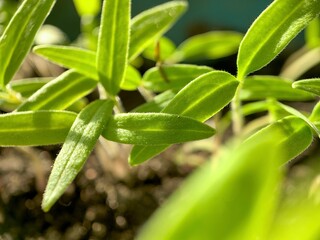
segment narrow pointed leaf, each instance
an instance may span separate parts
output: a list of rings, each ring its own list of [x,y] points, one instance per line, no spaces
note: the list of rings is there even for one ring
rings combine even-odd
[[[190,61],[212,59],[216,59],[229,56],[236,53],[243,36],[241,33],[234,32],[228,31],[215,31],[193,36],[188,39],[179,45],[176,51],[171,58],[175,61]]]
[[[0,87],[4,87],[12,78],[30,49],[33,43],[35,35],[49,13],[55,2],[55,0],[25,0],[18,9],[5,30],[0,39]]]
[[[315,98],[314,94],[307,93],[298,89],[292,88],[292,81],[288,79],[275,76],[262,76],[259,75],[246,78],[244,82],[243,87],[241,91],[241,98],[244,100],[262,100],[268,98],[274,98],[279,100],[292,101],[300,101],[311,100]]]
[[[160,67],[162,68],[156,67],[152,68],[147,71],[144,75],[142,80],[143,82],[143,86],[147,89],[151,90],[155,92],[162,92],[171,89],[175,90],[179,90],[193,80],[201,75],[209,72],[213,70],[212,68],[204,66],[191,65],[183,64],[178,64],[174,65],[164,65]]]
[[[311,93],[318,94],[316,95],[320,96],[320,78],[317,78],[313,79],[306,79],[297,81],[292,84],[292,87],[295,88],[300,89]]]
[[[136,240],[173,240],[182,239],[186,240],[231,239],[263,239],[271,224],[278,200],[278,189],[281,176],[278,167],[282,157],[281,152],[276,150],[272,138],[260,138],[255,142],[243,144],[238,148],[229,149],[215,161],[215,165],[210,161],[191,175],[183,184],[150,219],[143,227]],[[277,134],[271,137],[277,138]]]
[[[128,114],[119,114],[110,120],[107,125],[102,134],[107,139],[121,143],[143,145],[157,145],[179,143],[207,138],[211,136],[215,133],[214,129],[205,124],[190,118],[180,116],[175,114],[157,113],[130,113]]]
[[[61,75],[56,79],[51,81],[45,85],[35,93],[26,100],[23,104],[19,106],[18,111],[37,110],[41,109],[46,110],[54,109],[59,110],[65,109],[81,98],[85,96],[93,90],[97,86],[97,81],[87,77],[72,70],[69,70]]]
[[[46,78],[33,78],[17,80],[13,81],[9,83],[9,87],[16,92],[20,93],[22,97],[28,97],[30,96],[46,84],[50,81],[54,79],[50,77]]]
[[[162,111],[164,113],[176,114],[193,118],[194,119],[203,122],[210,118],[228,104],[232,99],[239,83],[233,76],[226,72],[220,71],[214,71],[202,75],[191,82],[176,95],[172,100]],[[136,144],[133,148],[129,158],[129,162],[132,166],[143,162],[158,154],[170,146],[169,145],[165,146],[150,147],[146,146],[137,146]]]
[[[313,139],[313,135],[311,129],[305,121],[295,116],[288,116],[284,118],[273,123],[262,129],[247,139],[246,141],[254,142],[258,139],[263,138],[267,138],[274,135],[274,134],[278,134],[278,138],[274,138],[275,147],[279,148],[283,153],[283,164],[289,161],[300,154],[309,147]]]
[[[141,13],[132,19],[131,24],[131,32],[129,54],[129,60],[131,61],[135,58],[151,44],[162,36],[178,19],[186,10],[187,6],[187,1],[170,1],[170,2],[159,5],[153,8],[147,10]]]
[[[252,25],[246,34],[240,45],[237,62],[238,68],[238,78],[243,79],[250,73],[259,69],[266,65],[276,57],[298,33],[306,27],[320,12],[320,0],[283,0],[279,1],[274,1],[256,20]]]
[[[89,105],[80,112],[73,124],[67,136],[64,144],[59,154],[56,159],[48,181],[48,183],[43,198],[42,207],[44,211],[48,211],[64,192],[69,185],[74,179],[83,166],[89,155],[93,149],[104,127],[107,123],[112,113],[113,103],[108,100],[97,100]]]
[[[27,111],[27,112],[3,114],[0,115],[0,146],[34,146],[58,144],[63,142],[67,136],[68,132],[76,117],[75,113],[64,111]]]
[[[125,74],[127,64],[129,40],[129,30],[131,2],[130,0],[105,0],[103,4],[101,22],[98,42],[97,57],[96,62],[100,81],[108,93],[114,96],[119,92],[121,83]]]

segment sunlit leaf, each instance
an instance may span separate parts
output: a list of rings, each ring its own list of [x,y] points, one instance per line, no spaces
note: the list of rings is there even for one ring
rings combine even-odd
[[[35,35],[54,5],[55,0],[24,0],[11,20],[9,24],[2,35],[0,39],[0,87],[3,88],[12,78],[30,49],[33,43]]]
[[[170,39],[165,37],[161,37],[160,39],[155,41],[148,46],[143,52],[143,56],[148,59],[155,61],[164,61],[169,57],[172,55],[176,48],[175,44]]]
[[[319,17],[310,22],[310,23],[306,29],[305,35],[306,41],[307,46],[311,49],[313,48],[320,47],[320,19]]]
[[[51,77],[47,77],[49,78],[33,78],[17,80],[13,81],[9,83],[9,87],[20,94],[24,97],[28,97],[38,90],[50,81],[54,79]]]
[[[89,0],[91,1],[83,0],[73,0],[75,7],[77,11],[80,16],[87,16],[87,15],[91,16],[95,16],[99,13],[101,5],[101,1],[99,0]]]
[[[161,112],[175,114],[190,117],[201,122],[205,121],[214,115],[229,103],[232,99],[239,83],[233,76],[226,72],[220,71],[212,71],[197,78],[191,82],[176,95],[172,100]],[[146,146],[139,146],[135,145],[132,150],[129,158],[129,162],[132,166],[143,162],[160,153],[164,150],[169,147],[169,145],[165,146],[150,147]]]
[[[160,38],[178,19],[186,10],[187,6],[187,1],[171,1],[147,10],[139,14],[131,20],[131,32],[129,54],[129,60],[131,61],[135,58],[145,49],[156,40]]]
[[[97,86],[97,81],[87,77],[72,70],[69,70],[50,82],[45,85],[36,92],[26,100],[23,104],[19,106],[18,111],[37,110],[43,109],[44,110],[52,110],[50,109],[60,110],[65,109],[78,100],[83,97],[90,93]]]
[[[161,113],[130,113],[128,114],[119,114],[110,120],[107,125],[102,134],[107,139],[114,141],[128,144],[147,145],[155,145],[179,143],[189,141],[197,140],[210,137],[216,132],[213,129],[207,125],[193,119],[173,114]]]
[[[129,36],[130,21],[131,1],[129,0],[105,0],[102,9],[101,23],[100,27],[96,63],[100,82],[111,96],[115,96],[120,90],[120,85],[124,78],[126,69],[128,56]]]
[[[75,113],[64,111],[27,111],[27,112],[3,114],[0,115],[0,146],[34,146],[58,144],[64,142],[70,128],[76,117]]]
[[[212,68],[204,66],[191,65],[183,64],[178,64],[174,65],[164,65],[160,67],[155,67],[148,70],[144,75],[142,80],[143,82],[143,86],[147,89],[151,90],[155,92],[162,92],[171,89],[175,90],[179,90],[193,80],[201,75],[209,72],[213,70]]]
[[[320,0],[283,0],[279,1],[274,1],[256,20],[252,25],[246,34],[240,45],[237,63],[238,67],[238,78],[243,79],[250,73],[259,69],[266,65],[276,57],[298,33],[306,27],[320,12]]]
[[[61,150],[54,163],[43,198],[42,207],[44,211],[48,211],[64,192],[69,185],[80,171],[96,143],[104,127],[107,123],[111,115],[113,106],[113,102],[106,100],[98,100],[90,104],[79,113],[68,134]]]
[[[241,91],[241,98],[244,100],[260,100],[268,98],[274,98],[279,100],[294,101],[300,101],[311,100],[315,98],[314,94],[310,94],[300,90],[292,88],[292,82],[291,80],[275,76],[264,76],[259,75],[246,78],[243,85],[243,89]]]
[[[275,147],[272,137],[277,138],[277,133],[268,138],[260,138],[255,142],[243,144],[237,148],[229,149],[213,163],[207,163],[188,178],[183,184],[150,219],[144,226],[138,236],[137,240],[171,240],[182,239],[186,240],[231,239],[265,239],[266,232],[269,230],[278,199],[277,190],[279,186],[280,173],[278,167],[282,155]]]
[[[320,93],[320,78],[316,78],[312,79],[306,79],[294,82],[292,85],[293,89],[294,88],[300,89],[311,93],[317,94],[319,97]]]

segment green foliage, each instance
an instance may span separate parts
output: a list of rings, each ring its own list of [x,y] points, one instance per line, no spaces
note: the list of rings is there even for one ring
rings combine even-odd
[[[37,31],[41,26],[54,4],[55,0],[24,0],[0,38],[0,108],[4,113],[0,115],[0,146],[33,146],[63,144],[48,181],[42,205],[43,211],[49,211],[80,171],[99,138],[115,142],[134,145],[129,156],[129,164],[138,165],[167,149],[171,144],[210,138],[213,134],[218,143],[225,139],[233,143],[217,149],[219,154],[195,172],[142,229],[137,239],[309,239],[317,239],[319,227],[312,219],[318,219],[319,205],[304,199],[295,207],[283,206],[281,195],[282,174],[279,168],[302,154],[312,143],[314,134],[320,136],[320,103],[315,104],[313,109],[304,111],[279,101],[297,102],[317,100],[315,95],[320,95],[318,78],[293,81],[320,61],[316,57],[319,51],[319,24],[320,0],[275,0],[255,21],[245,35],[230,31],[214,31],[191,37],[176,47],[172,41],[163,36],[187,9],[187,1],[170,1],[145,11],[130,20],[131,0],[104,0],[101,8],[99,1],[73,0],[82,20],[91,19],[91,28],[83,25],[83,34],[91,41],[90,50],[75,41],[71,46],[35,46],[33,52],[70,70],[55,78],[40,78],[11,81],[32,45]],[[247,76],[266,65],[276,57],[300,31],[307,27],[305,51],[287,66],[280,76],[262,75]],[[237,78],[227,72],[196,64],[196,60],[218,59],[237,53]],[[138,90],[147,101],[128,113],[122,108],[120,90]],[[147,70],[142,76],[137,69],[143,57],[155,62],[155,66]],[[93,20],[102,11],[98,37],[88,30],[94,28]],[[181,64],[192,60],[194,64]],[[233,132],[227,130],[232,124]]]

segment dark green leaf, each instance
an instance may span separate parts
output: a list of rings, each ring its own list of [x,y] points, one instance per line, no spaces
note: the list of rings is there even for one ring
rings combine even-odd
[[[33,43],[35,35],[53,6],[56,0],[25,0],[18,9],[8,25],[0,39],[0,87],[3,88],[12,78],[20,66],[23,60],[27,54],[31,47]]]
[[[27,111],[27,112],[3,114],[0,115],[0,146],[30,146],[49,145],[62,143],[65,139],[70,128],[76,117],[75,113],[64,111]]]
[[[113,102],[106,100],[98,100],[90,104],[79,113],[70,130],[67,136],[64,144],[59,154],[56,159],[48,181],[48,183],[43,198],[42,207],[44,211],[48,211],[64,192],[69,185],[80,171],[89,155],[93,149],[104,127],[107,123],[112,113]]]

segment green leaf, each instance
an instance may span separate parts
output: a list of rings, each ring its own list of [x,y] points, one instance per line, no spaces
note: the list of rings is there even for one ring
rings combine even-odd
[[[319,96],[320,96],[320,78],[316,78],[314,79],[306,79],[294,82],[292,85],[293,88],[301,89],[302,90],[316,94]]]
[[[193,80],[201,75],[209,72],[213,70],[212,68],[204,66],[191,65],[183,64],[178,64],[174,65],[164,65],[160,67],[155,67],[148,70],[144,75],[142,80],[143,82],[143,86],[147,89],[151,90],[155,92],[162,92],[171,89],[175,90],[179,90]]]
[[[233,76],[226,72],[220,71],[214,71],[202,75],[191,82],[176,95],[172,100],[162,111],[164,113],[176,114],[189,117],[199,121],[204,122],[215,114],[228,104],[232,99],[239,83]],[[170,146],[168,145],[164,145],[162,146],[153,147],[143,146],[134,146],[129,157],[129,162],[132,166],[143,162],[160,153]]]
[[[101,5],[101,1],[99,0],[89,0],[91,1],[83,0],[73,0],[75,7],[77,11],[80,16],[95,16],[99,13]]]
[[[223,152],[218,159],[214,159],[214,164],[210,161],[192,174],[174,194],[156,212],[140,231],[137,240],[180,240],[237,239],[264,239],[271,223],[278,199],[278,190],[280,183],[280,172],[278,168],[278,162],[282,159],[281,152],[276,150],[272,138],[259,138],[256,142],[246,143],[237,148],[230,148]],[[275,139],[278,135],[272,135]]]
[[[143,56],[148,59],[152,60],[156,62],[160,60],[160,61],[164,61],[172,55],[176,48],[176,47],[173,41],[172,42],[169,38],[163,37],[162,37],[158,40],[159,39],[156,40],[146,48],[143,52]]]
[[[320,0],[282,0],[280,1],[274,1],[254,22],[246,34],[240,45],[237,62],[238,68],[238,79],[244,79],[248,74],[257,70],[266,65],[276,57],[298,33],[306,27],[320,12]]]
[[[96,66],[96,53],[92,51],[75,47],[64,46],[52,45],[43,45],[41,46],[36,46],[33,50],[35,53],[61,66],[66,68],[73,69],[78,72],[91,78],[97,80],[99,79]],[[134,90],[140,85],[141,81],[141,77],[139,72],[132,66],[128,65],[126,73],[124,80],[121,84],[121,89],[128,90]]]
[[[23,60],[27,54],[33,44],[34,38],[38,30],[44,21],[46,17],[55,3],[55,0],[25,0],[20,6],[11,20],[9,24],[2,35],[0,39],[0,88],[4,88],[6,84],[10,81],[20,66]]]
[[[75,113],[64,111],[27,111],[27,112],[3,114],[0,115],[0,146],[34,146],[58,144],[64,141],[70,128],[76,117]]]
[[[89,155],[93,149],[104,127],[107,123],[112,113],[113,102],[109,100],[98,100],[90,104],[79,113],[70,130],[67,136],[64,144],[54,163],[43,198],[42,207],[45,212],[49,211],[52,206],[59,198],[80,171]]]
[[[311,114],[309,118],[309,120],[313,122],[317,125],[319,126],[320,122],[320,102],[318,102],[314,107]]]
[[[88,50],[76,47],[65,46],[51,45],[40,45],[42,46],[37,46],[33,48],[33,52],[61,66],[67,68],[76,70],[76,71],[85,75],[91,78],[98,80],[98,76],[96,66],[96,56],[95,52]]]
[[[76,72],[72,70],[69,70],[61,75],[57,78],[51,81],[45,85],[26,100],[23,104],[19,106],[18,111],[37,110],[43,109],[44,110],[52,110],[50,109],[60,110],[64,109],[68,107],[81,98],[85,96],[91,92],[96,86],[98,82],[94,80]]]
[[[152,101],[146,103],[139,106],[131,111],[132,112],[160,112],[164,109],[163,108],[167,106],[174,97],[176,94],[177,93],[171,90],[168,90],[154,97]]]
[[[151,44],[162,36],[178,19],[187,9],[187,1],[170,1],[170,2],[159,5],[153,8],[147,10],[141,13],[132,19],[131,24],[131,32],[129,54],[129,61],[132,61],[134,59]]]
[[[9,83],[9,88],[10,88],[16,92],[20,93],[22,97],[28,97],[38,90],[50,81],[54,79],[52,77],[48,77],[46,78],[32,78],[17,80],[13,81]]]
[[[183,61],[191,61],[211,59],[216,59],[226,57],[236,53],[243,37],[244,36],[240,33],[229,31],[213,31],[193,36],[189,38],[179,45],[176,51],[168,61],[178,62]]]
[[[315,98],[314,94],[310,94],[300,90],[292,88],[292,82],[291,80],[275,76],[261,76],[259,75],[246,78],[244,82],[243,87],[241,90],[241,100],[260,100],[268,98],[275,98],[279,100],[292,101],[300,101],[311,100]]]
[[[157,145],[179,143],[207,138],[211,136],[215,133],[214,129],[200,122],[190,118],[180,116],[175,114],[157,113],[131,113],[127,114],[119,114],[110,120],[107,125],[102,134],[106,139],[117,142],[129,144],[146,145]]]
[[[320,47],[320,19],[319,17],[310,22],[310,23],[306,29],[305,33],[306,43],[306,44],[310,49]]]
[[[123,80],[125,73],[127,64],[129,40],[129,30],[131,2],[130,0],[104,0],[102,11],[101,23],[98,41],[97,57],[96,62],[100,81],[108,93],[114,96],[120,91],[120,85]]]
[[[309,147],[313,139],[313,137],[311,129],[305,121],[298,117],[294,116],[288,116],[284,118],[273,123],[262,129],[247,139],[246,141],[253,142],[253,143],[259,139],[263,138],[267,138],[276,134],[279,136],[273,140],[275,147],[280,149],[283,153],[283,163],[285,163],[302,153],[306,149]]]

